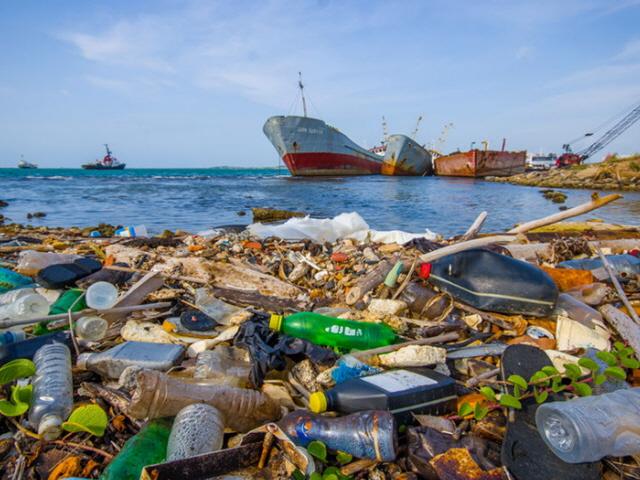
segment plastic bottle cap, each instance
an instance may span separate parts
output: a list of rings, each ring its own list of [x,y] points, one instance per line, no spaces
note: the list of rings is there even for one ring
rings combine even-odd
[[[428,279],[431,273],[432,268],[432,264],[428,263],[424,263],[419,266],[418,276],[423,279]]]
[[[321,413],[327,411],[327,400],[325,394],[322,392],[315,392],[310,395],[309,400],[309,406],[310,410],[314,413]]]
[[[283,316],[281,315],[272,314],[270,318],[269,324],[269,328],[276,331],[280,331],[282,326]]]
[[[41,420],[38,427],[38,434],[42,436],[44,440],[50,441],[55,439],[59,437],[62,431],[61,427],[62,423],[61,418],[55,415],[45,415]]]
[[[76,366],[78,369],[85,370],[87,369],[87,363],[89,359],[93,354],[94,353],[83,353],[79,355],[78,356],[76,362]]]

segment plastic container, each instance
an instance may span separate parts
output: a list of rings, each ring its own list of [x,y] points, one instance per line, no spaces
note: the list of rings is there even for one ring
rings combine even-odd
[[[33,360],[37,369],[33,379],[33,394],[31,407],[29,411],[29,422],[34,430],[46,440],[50,441],[59,437],[62,432],[61,425],[71,413],[73,406],[73,386],[71,370],[71,359],[70,352],[65,344],[55,343],[40,348],[34,356]]]
[[[349,350],[353,349],[364,350],[389,345],[395,342],[397,338],[393,330],[385,324],[338,319],[309,312],[300,312],[285,317],[278,315],[272,315],[269,324],[271,329],[282,332],[287,335],[307,340],[317,345],[321,345],[341,348]]]
[[[115,236],[124,237],[147,237],[148,233],[147,229],[145,225],[140,225],[136,226],[129,226],[119,229],[114,232]]]
[[[247,387],[249,384],[249,377],[251,370],[251,365],[247,350],[238,348],[222,346],[218,346],[213,350],[208,350],[198,353],[194,374],[194,378],[202,380],[207,379],[209,383],[214,383],[237,387]]]
[[[11,290],[28,286],[33,285],[34,281],[30,278],[8,269],[0,267],[0,294]]]
[[[231,324],[232,318],[239,313],[244,311],[244,309],[229,304],[215,297],[205,288],[197,288],[195,294],[195,304],[198,309],[210,317],[218,323],[223,325],[227,325]]]
[[[603,320],[602,316],[599,312],[583,302],[566,293],[562,293],[558,297],[556,308],[554,314],[562,314],[586,326],[592,327],[594,322],[601,324],[603,324]]]
[[[367,410],[389,410],[401,420],[406,420],[410,418],[412,413],[425,413],[438,415],[455,409],[456,394],[455,389],[455,381],[451,378],[429,369],[424,368],[393,370],[374,375],[348,380],[324,392],[316,392],[311,394],[309,401],[310,410],[317,414],[326,411],[337,411],[343,413],[352,413]]]
[[[37,351],[44,345],[55,343],[63,343],[69,346],[73,345],[69,332],[57,332],[40,336],[26,340],[0,345],[0,364],[19,358],[32,359]]]
[[[26,336],[24,331],[20,330],[7,330],[0,333],[0,345],[5,345],[20,342],[25,340]]]
[[[145,425],[138,433],[127,441],[120,452],[109,464],[100,476],[100,480],[139,480],[142,470],[145,466],[163,462],[166,457],[167,445],[171,430],[172,420],[164,418],[154,420]]]
[[[35,292],[35,290],[28,288],[24,288],[10,291],[0,295],[0,328],[4,328],[1,320],[8,319],[9,321],[16,320],[26,320],[46,316],[49,311],[49,304],[45,297]]]
[[[58,314],[67,313],[70,308],[73,313],[87,308],[85,298],[78,300],[84,293],[81,289],[74,288],[66,291],[51,305],[49,312],[50,315],[54,315]]]
[[[358,458],[372,459],[384,462],[395,460],[397,453],[397,443],[396,426],[394,417],[389,411],[365,411],[338,418],[331,418],[315,414],[302,410],[297,410],[284,417],[278,424],[295,444],[305,447],[312,441],[322,441],[329,449],[344,451]]]
[[[640,388],[633,388],[561,402],[544,403],[537,409],[535,418],[539,433],[552,451],[565,462],[570,463],[594,462],[606,456],[626,456],[640,453]]]
[[[194,403],[206,403],[218,409],[225,416],[225,426],[239,432],[246,432],[280,417],[280,409],[278,404],[269,397],[259,391],[202,383],[186,382],[152,370],[142,370],[136,377],[136,385],[129,408],[129,414],[133,417],[138,419],[174,416],[183,408]]]
[[[182,359],[185,349],[182,345],[128,341],[102,352],[96,353],[83,353],[78,356],[76,364],[77,368],[94,372],[106,378],[117,379],[127,367],[134,366],[155,370],[168,370]]]
[[[118,299],[118,291],[115,286],[107,282],[100,281],[91,285],[86,292],[86,302],[89,307],[98,310],[105,310],[113,307],[116,303]]]
[[[224,437],[224,422],[222,414],[214,407],[206,404],[198,403],[183,408],[175,417],[167,447],[167,461],[182,459],[216,451],[222,448]]]
[[[15,270],[23,275],[34,276],[41,270],[51,265],[69,263],[71,263],[82,256],[73,254],[62,254],[50,252],[40,252],[32,250],[21,251],[19,255],[18,263]]]
[[[593,284],[585,285],[580,287],[566,292],[569,295],[580,301],[581,301],[588,305],[597,306],[603,302],[609,291],[609,287],[603,283],[591,283]]]
[[[108,329],[109,325],[108,321],[102,318],[95,316],[85,316],[87,317],[82,317],[76,321],[74,331],[77,337],[84,340],[95,342],[104,338]]]
[[[535,316],[547,316],[553,311],[558,295],[558,288],[548,274],[534,265],[483,249],[472,249],[443,257],[431,263],[428,281],[458,300],[482,310],[510,314],[521,314]],[[425,268],[421,268],[421,272],[426,276]]]

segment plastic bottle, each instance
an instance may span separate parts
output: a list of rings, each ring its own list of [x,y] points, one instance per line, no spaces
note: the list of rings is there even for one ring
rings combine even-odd
[[[563,293],[558,296],[558,300],[554,314],[563,314],[567,316],[571,319],[580,323],[586,326],[592,327],[594,322],[602,324],[603,320],[602,315],[598,311],[594,309],[570,295]]]
[[[104,338],[108,329],[109,325],[108,321],[102,318],[95,316],[85,316],[87,317],[82,317],[76,321],[74,331],[78,338],[89,341],[95,342]]]
[[[135,435],[126,442],[120,452],[110,463],[99,478],[103,480],[139,480],[142,470],[145,466],[163,462],[166,457],[167,445],[171,430],[172,420],[164,418],[151,421]]]
[[[13,343],[8,343],[0,346],[0,364],[19,358],[23,358],[32,359],[37,351],[44,345],[55,343],[63,343],[70,346],[72,343],[69,332],[57,332],[46,335],[44,335]]]
[[[231,324],[233,316],[238,314],[244,311],[244,309],[229,304],[215,297],[205,288],[198,288],[195,293],[195,304],[198,309],[210,317],[218,323],[223,325],[227,325]]]
[[[18,263],[15,270],[23,275],[34,276],[41,270],[48,266],[58,264],[71,263],[75,260],[82,257],[74,254],[62,254],[51,252],[40,252],[32,250],[28,250],[20,252]]]
[[[548,274],[534,265],[484,249],[470,249],[440,258],[429,264],[422,264],[421,275],[428,277],[428,281],[458,300],[479,309],[508,314],[522,314],[534,316],[547,316],[553,311],[558,295],[558,288]],[[430,265],[430,272],[426,272],[425,265]]]
[[[393,330],[385,324],[338,319],[309,312],[300,312],[285,317],[278,315],[272,315],[269,324],[270,328],[294,337],[305,339],[317,345],[321,345],[349,349],[364,350],[389,345],[395,342],[397,338]]]
[[[222,346],[218,346],[213,350],[206,350],[198,354],[194,374],[194,379],[207,379],[209,382],[214,383],[237,387],[244,387],[248,386],[251,369],[247,351],[239,348]]]
[[[569,295],[589,305],[596,306],[601,304],[604,300],[609,291],[609,287],[603,283],[593,283],[591,284],[582,286],[566,292]]]
[[[7,330],[0,333],[0,345],[5,345],[20,342],[26,339],[25,332],[21,330]]]
[[[433,319],[440,317],[450,306],[450,297],[440,294],[432,289],[423,286],[415,282],[410,282],[397,299],[405,302],[413,313],[420,314],[422,318]]]
[[[640,258],[627,254],[622,255],[607,255],[605,258],[616,274],[619,280],[627,280],[635,278],[636,275],[640,274]],[[558,264],[559,267],[566,268],[588,270],[596,270],[604,267],[601,259],[598,257],[594,258],[564,261]]]
[[[535,418],[539,433],[552,451],[566,463],[579,463],[596,461],[606,456],[626,456],[640,453],[640,388],[619,390],[609,393],[559,402],[544,403],[537,409]]]
[[[93,284],[86,290],[86,301],[88,306],[97,310],[105,310],[111,308],[116,304],[118,297],[118,291],[115,286],[107,282],[100,281]]]
[[[24,320],[46,316],[49,311],[49,304],[45,297],[35,292],[35,290],[28,288],[24,288],[10,291],[0,295],[0,319],[17,320]],[[0,320],[0,328],[3,324]]]
[[[73,406],[73,387],[71,371],[71,358],[69,349],[65,344],[55,343],[40,348],[34,356],[36,371],[33,381],[33,398],[31,407],[29,411],[29,424],[46,440],[52,440],[58,438],[62,432],[61,425],[71,413]]]
[[[305,447],[312,441],[322,441],[329,449],[344,451],[358,458],[372,459],[385,462],[395,460],[397,453],[397,446],[396,423],[393,415],[387,411],[364,411],[338,418],[331,418],[315,414],[302,410],[295,410],[277,423],[295,444]]]
[[[130,366],[139,366],[143,368],[155,370],[168,370],[181,360],[185,350],[183,346],[175,344],[165,344],[129,341],[102,352],[96,353],[84,353],[79,355],[76,362],[77,368],[94,372],[111,379],[118,379],[124,370]]]
[[[33,285],[34,281],[30,278],[8,269],[0,267],[0,294],[11,290],[28,286]]]
[[[222,414],[214,407],[200,402],[183,408],[175,417],[167,447],[167,461],[182,459],[216,451],[222,448],[224,437],[224,422]]]
[[[225,416],[225,426],[239,432],[246,432],[280,417],[280,409],[278,404],[269,397],[259,391],[203,383],[185,382],[154,370],[143,370],[137,374],[136,385],[129,408],[129,413],[132,417],[140,419],[168,416],[174,416],[184,407],[194,403],[206,403],[218,409]]]
[[[455,409],[456,394],[455,389],[455,381],[451,378],[429,369],[422,368],[385,371],[379,374],[347,380],[324,392],[318,392],[312,393],[309,399],[310,410],[317,414],[326,411],[337,411],[343,413],[352,413],[367,410],[389,410],[402,420],[410,418],[411,412],[418,413],[440,414]]]
[[[83,295],[83,290],[75,288],[73,288],[64,292],[50,307],[49,314],[52,315],[67,313],[70,308],[73,313],[87,308],[86,300],[83,298],[79,300],[77,299]]]

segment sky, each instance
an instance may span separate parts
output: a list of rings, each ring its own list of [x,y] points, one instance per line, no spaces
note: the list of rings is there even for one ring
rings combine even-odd
[[[563,144],[594,130],[603,133],[611,122],[640,102],[640,0],[540,0],[536,1],[418,0],[295,0],[231,1],[201,0],[48,0],[3,0],[0,4],[0,167],[14,166],[21,155],[43,167],[74,167],[103,155],[103,143],[109,143],[115,155],[131,167],[277,166],[278,155],[261,131],[263,123],[270,115],[301,114],[297,80],[301,70],[311,114],[335,126],[365,148],[379,143],[383,136],[382,117],[386,117],[389,133],[413,133],[418,116],[423,118],[415,138],[446,153],[488,140],[490,148],[499,148],[504,137],[510,149],[559,153]],[[602,152],[632,153],[640,151],[640,121]],[[451,122],[444,139],[440,132]]]

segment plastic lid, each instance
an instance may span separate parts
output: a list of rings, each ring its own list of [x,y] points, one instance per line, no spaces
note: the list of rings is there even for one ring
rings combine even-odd
[[[309,406],[310,410],[314,413],[321,413],[327,411],[327,400],[325,394],[322,392],[315,392],[310,395],[309,400]]]
[[[270,318],[269,324],[269,328],[273,330],[280,331],[282,326],[283,316],[281,315],[272,314]]]
[[[55,439],[59,437],[62,431],[61,427],[62,423],[62,419],[55,415],[45,415],[41,420],[38,427],[38,434],[42,436],[44,440],[50,441]]]
[[[432,264],[430,263],[424,263],[419,266],[418,274],[420,278],[424,279],[428,279],[431,273],[432,268]]]
[[[85,370],[87,369],[87,363],[89,359],[93,354],[94,353],[83,353],[79,355],[78,354],[76,361],[76,366],[78,369]]]

